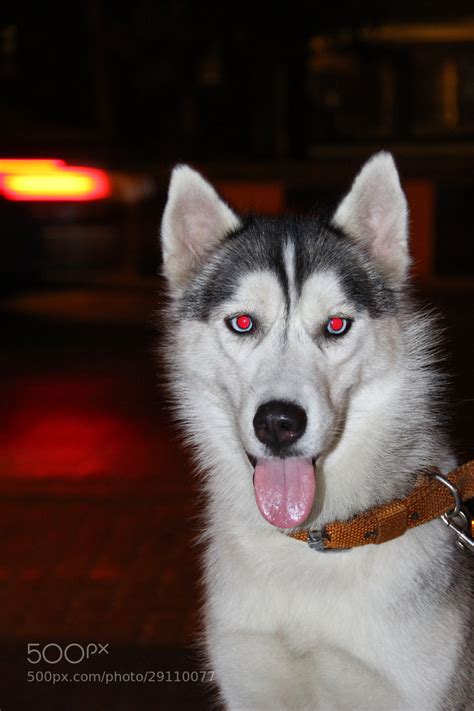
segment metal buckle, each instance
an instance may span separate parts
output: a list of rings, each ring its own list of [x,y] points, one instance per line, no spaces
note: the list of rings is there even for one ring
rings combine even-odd
[[[456,486],[452,484],[449,480],[442,475],[437,473],[432,476],[448,488],[454,497],[455,503],[455,507],[440,517],[444,524],[457,535],[456,545],[460,548],[474,554],[474,540],[470,534],[471,523],[467,513],[462,507],[462,500],[461,495]]]
[[[340,553],[347,552],[353,550],[350,548],[341,548],[333,549],[324,547],[324,540],[327,540],[327,535],[324,530],[315,529],[308,532],[308,539],[307,543],[310,548],[319,552],[330,553]]]

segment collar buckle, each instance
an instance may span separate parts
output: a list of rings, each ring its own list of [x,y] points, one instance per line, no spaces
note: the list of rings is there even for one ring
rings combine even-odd
[[[474,554],[474,539],[471,534],[471,525],[470,518],[462,507],[462,498],[460,493],[456,486],[441,474],[433,474],[433,477],[448,488],[454,497],[455,504],[454,508],[441,515],[441,519],[446,526],[455,533],[457,538],[456,545],[460,548]]]
[[[474,539],[470,534],[470,530],[471,526],[469,518],[462,508],[456,516],[450,516],[447,514],[442,514],[441,519],[446,526],[455,533],[457,537],[456,544],[459,548],[463,549],[474,555]],[[459,524],[454,522],[454,519],[461,522]]]
[[[307,541],[308,545],[311,549],[319,552],[328,553],[343,553],[352,550],[351,548],[338,548],[333,549],[325,547],[324,541],[330,540],[329,536],[325,530],[326,529],[316,529],[308,531],[308,537]]]

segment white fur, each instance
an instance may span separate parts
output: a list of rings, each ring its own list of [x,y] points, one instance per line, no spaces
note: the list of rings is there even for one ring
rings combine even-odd
[[[262,448],[251,423],[257,406],[269,399],[290,399],[301,403],[308,415],[308,427],[300,442],[301,456],[318,456],[316,468],[317,499],[307,524],[313,526],[335,519],[345,519],[414,485],[413,472],[431,462],[448,471],[454,464],[432,412],[428,393],[436,376],[431,370],[430,321],[418,313],[418,322],[411,312],[374,319],[348,303],[335,272],[329,271],[309,277],[299,297],[292,281],[294,258],[291,246],[284,252],[291,293],[290,314],[279,283],[271,272],[251,272],[243,277],[233,298],[216,309],[207,321],[188,319],[182,324],[176,315],[177,330],[170,349],[170,365],[180,414],[204,477],[209,502],[206,515],[205,604],[206,645],[225,705],[229,710],[410,711],[443,711],[462,636],[462,608],[448,605],[446,574],[452,557],[451,535],[439,521],[424,525],[391,542],[332,554],[317,553],[268,524],[257,510],[252,481],[253,471],[245,452],[262,457]],[[391,157],[381,154],[363,169],[338,211],[336,222],[357,240],[365,240],[393,277],[403,278],[409,261],[406,252],[406,208]],[[224,325],[224,318],[235,312],[256,314],[262,329],[257,339],[238,338]],[[320,337],[321,325],[335,312],[355,319],[349,334],[335,344]],[[181,227],[174,238],[169,209],[165,229],[168,259],[174,260],[174,239],[182,246]],[[424,578],[440,586],[438,593],[422,587]],[[167,270],[172,279],[174,266]]]

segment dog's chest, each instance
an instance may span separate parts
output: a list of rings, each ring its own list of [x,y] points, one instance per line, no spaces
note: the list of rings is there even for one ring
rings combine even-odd
[[[309,550],[302,544],[285,541],[273,549],[242,537],[236,549],[225,551],[220,540],[219,585],[212,604],[222,626],[241,629],[244,620],[248,631],[275,636],[275,644],[282,644],[297,666],[301,666],[308,683],[315,686],[315,695],[327,703],[320,708],[331,709],[362,708],[364,699],[372,699],[372,708],[403,708],[403,699],[419,699],[420,708],[426,708],[427,699],[434,699],[453,671],[446,666],[446,646],[439,647],[440,638],[450,648],[447,659],[454,659],[460,624],[454,611],[440,610],[434,589],[432,598],[417,585],[417,577],[424,575],[423,559],[411,558],[410,565],[400,562],[407,559],[408,538],[399,546],[386,545],[382,548],[338,554],[319,554]]]

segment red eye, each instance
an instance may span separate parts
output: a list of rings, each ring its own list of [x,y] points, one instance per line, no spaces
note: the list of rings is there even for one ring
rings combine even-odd
[[[351,323],[349,320],[341,317],[333,317],[326,323],[326,330],[329,334],[334,335],[341,335],[347,332],[350,327]]]
[[[253,322],[250,316],[246,314],[242,314],[232,318],[227,322],[231,329],[239,333],[245,333],[250,332],[253,328]]]

